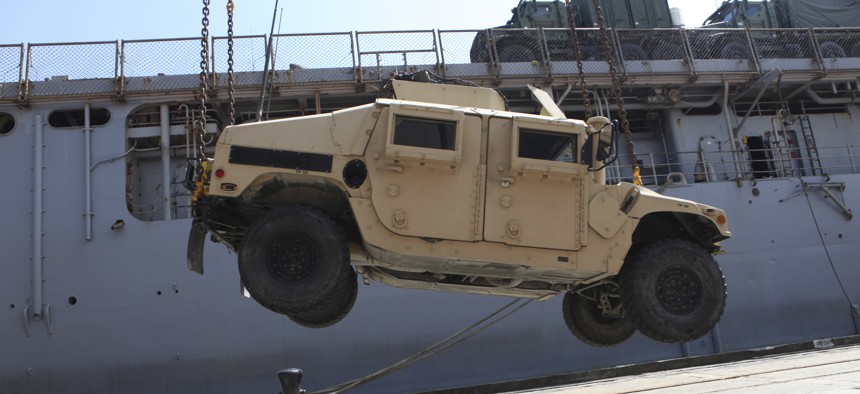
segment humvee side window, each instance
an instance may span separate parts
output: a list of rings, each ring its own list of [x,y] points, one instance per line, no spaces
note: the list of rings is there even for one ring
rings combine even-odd
[[[399,115],[395,117],[393,144],[443,150],[456,150],[456,135],[457,123],[452,121],[407,117]]]
[[[562,162],[573,163],[577,162],[576,152],[577,140],[577,136],[569,134],[557,133],[521,128],[519,131],[519,157],[524,158]]]

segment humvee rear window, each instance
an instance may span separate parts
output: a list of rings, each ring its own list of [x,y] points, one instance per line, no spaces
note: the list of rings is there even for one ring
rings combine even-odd
[[[533,159],[572,163],[577,162],[577,158],[575,154],[577,143],[577,136],[563,133],[557,133],[527,129],[520,129],[519,142],[519,157]]]
[[[416,118],[401,116],[396,116],[395,121],[393,143],[397,145],[411,146],[425,148],[447,150],[456,150],[455,141],[457,123],[453,121]]]

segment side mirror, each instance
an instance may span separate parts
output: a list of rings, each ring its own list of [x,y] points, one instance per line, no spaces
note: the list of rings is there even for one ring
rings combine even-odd
[[[614,158],[616,153],[617,137],[619,127],[617,119],[610,124],[606,125],[598,131],[597,160],[605,163]]]
[[[591,171],[597,171],[602,169],[616,160],[617,156],[617,134],[618,126],[617,121],[612,122],[607,118],[598,116],[588,119],[586,123],[589,125],[589,133],[582,150],[582,156]],[[603,164],[598,166],[598,162]]]

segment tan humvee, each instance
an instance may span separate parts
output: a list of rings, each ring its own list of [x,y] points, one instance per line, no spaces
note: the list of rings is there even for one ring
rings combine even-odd
[[[189,268],[202,274],[202,243],[207,233],[237,253],[243,284],[259,303],[308,327],[323,327],[336,323],[348,313],[356,299],[356,276],[400,287],[544,299],[564,293],[564,319],[571,331],[584,342],[597,346],[610,346],[625,341],[636,329],[657,340],[671,342],[689,341],[708,332],[720,318],[725,304],[726,287],[721,271],[711,256],[730,235],[723,210],[690,201],[667,197],[629,183],[606,185],[603,168],[616,136],[608,119],[599,116],[584,121],[568,119],[543,90],[531,89],[544,108],[542,115],[506,112],[504,98],[493,89],[393,80],[394,98],[326,114],[226,127],[219,138],[214,159],[208,165],[208,195],[195,201],[197,215],[189,244]]]

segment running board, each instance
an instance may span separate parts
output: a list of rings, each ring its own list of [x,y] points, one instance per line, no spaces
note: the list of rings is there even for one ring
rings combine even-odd
[[[441,291],[472,294],[508,296],[522,298],[536,299],[543,301],[559,294],[559,290],[548,290],[524,289],[513,287],[506,287],[486,286],[470,284],[460,284],[436,282],[429,282],[418,280],[400,278],[390,273],[375,267],[367,267],[364,275],[377,282],[396,287],[415,289]]]

